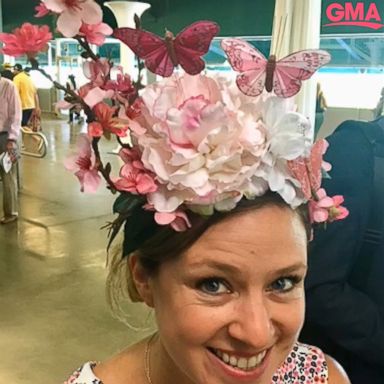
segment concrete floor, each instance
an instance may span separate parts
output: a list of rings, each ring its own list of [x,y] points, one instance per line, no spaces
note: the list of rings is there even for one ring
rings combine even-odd
[[[43,129],[49,141],[48,155],[42,159],[23,156],[20,163],[21,176],[20,205],[20,217],[17,223],[0,226],[0,384],[39,384],[62,383],[76,367],[88,360],[101,360],[148,333],[144,328],[148,310],[133,304],[127,306],[132,315],[130,322],[139,327],[139,331],[132,330],[113,318],[106,304],[104,290],[107,232],[99,228],[112,218],[111,208],[114,197],[104,187],[95,195],[85,195],[80,192],[77,180],[73,175],[64,169],[63,160],[74,147],[76,135],[85,128],[78,125],[70,126],[61,120],[50,118],[43,121]],[[103,142],[102,152],[113,149],[116,144]],[[3,188],[0,182],[0,200]],[[114,161],[116,156],[108,155]]]

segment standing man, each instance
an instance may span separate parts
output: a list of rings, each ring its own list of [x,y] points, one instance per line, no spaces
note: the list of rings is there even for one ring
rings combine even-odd
[[[38,98],[36,89],[29,75],[24,71],[22,66],[18,63],[14,65],[14,76],[13,80],[18,90],[21,102],[22,110],[22,120],[21,125],[25,127],[28,123],[33,113],[40,115],[40,110]]]
[[[16,220],[18,216],[17,185],[16,164],[18,156],[17,153],[17,141],[20,134],[21,126],[21,105],[17,89],[11,80],[0,77],[0,155],[5,152],[8,153],[13,164],[9,172],[6,172],[0,163],[0,176],[3,182],[3,204],[4,216],[0,221],[1,224],[7,224]]]
[[[330,195],[343,195],[350,214],[345,220],[337,222],[325,229],[318,229],[310,245],[306,283],[306,311],[305,324],[301,336],[301,341],[312,343],[337,359],[346,371],[353,384],[384,384],[384,208],[384,116],[372,122],[350,120],[343,122],[328,139],[330,146],[324,158],[334,166],[330,172],[331,178],[324,180],[324,187]]]

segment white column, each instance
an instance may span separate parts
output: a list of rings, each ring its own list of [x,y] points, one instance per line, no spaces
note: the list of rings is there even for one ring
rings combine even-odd
[[[110,9],[113,13],[116,19],[118,27],[128,27],[135,28],[134,15],[136,14],[140,17],[144,11],[150,8],[150,4],[136,1],[108,1],[103,4]],[[125,72],[130,74],[134,79],[136,75],[136,71],[134,71],[135,60],[134,55],[132,52],[125,44],[121,43],[120,52],[121,64]]]
[[[278,59],[282,58],[291,53],[304,49],[319,49],[320,37],[321,9],[321,0],[276,0],[275,6],[274,23],[272,38],[271,53],[276,54]],[[314,126],[316,95],[316,73],[311,79],[303,82],[303,85],[295,100],[299,111],[310,119],[312,126]]]

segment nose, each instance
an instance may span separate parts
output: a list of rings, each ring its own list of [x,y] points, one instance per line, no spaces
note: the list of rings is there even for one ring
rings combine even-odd
[[[251,347],[259,351],[260,351],[272,345],[275,333],[275,329],[272,316],[272,312],[268,305],[265,298],[260,295],[261,297],[243,300],[235,305],[232,320],[228,326],[228,333],[236,341]]]

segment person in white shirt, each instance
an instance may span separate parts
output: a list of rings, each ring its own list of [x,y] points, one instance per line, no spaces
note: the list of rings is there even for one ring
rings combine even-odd
[[[8,173],[0,164],[0,176],[3,182],[3,207],[4,215],[0,220],[1,225],[13,222],[18,219],[18,209],[16,164],[18,157],[18,148],[17,141],[19,137],[21,128],[21,117],[22,115],[21,104],[18,92],[13,82],[0,76],[0,154],[7,152],[13,164]]]

